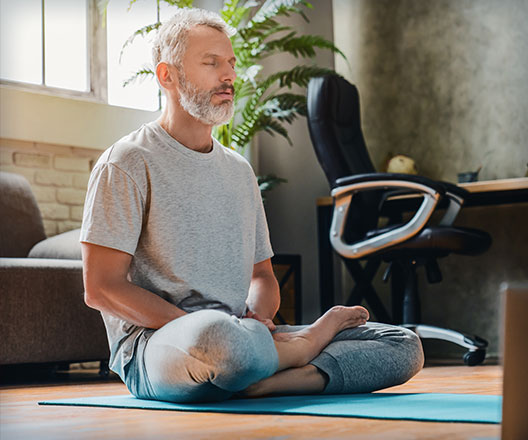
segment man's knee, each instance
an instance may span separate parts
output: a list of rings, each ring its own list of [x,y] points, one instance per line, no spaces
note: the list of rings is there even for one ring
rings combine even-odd
[[[398,371],[399,375],[398,382],[403,383],[407,381],[417,374],[423,367],[424,363],[424,356],[422,344],[420,338],[412,331],[403,327],[398,327],[398,329],[402,335],[399,341],[399,345],[398,349],[400,353],[400,359]]]
[[[219,312],[209,311],[195,312],[201,315],[202,323],[193,338],[193,343],[188,349],[190,355],[211,366],[213,373],[210,378],[210,382],[222,389],[234,392],[239,391],[260,380],[271,375],[276,371],[278,362],[276,351],[270,332],[262,323],[252,319],[242,319]]]
[[[424,362],[424,357],[422,345],[418,336],[412,331],[404,327],[376,323],[372,323],[371,328],[376,334],[375,339],[379,342],[383,342],[383,350],[386,354],[385,361],[387,369],[387,374],[386,378],[388,381],[385,386],[392,386],[401,384],[407,381],[417,374],[422,369]]]
[[[208,388],[215,387],[227,392],[237,392],[260,380],[273,374],[277,370],[278,356],[270,332],[262,323],[252,319],[239,319],[222,312],[211,310],[203,310],[176,319],[159,330],[151,337],[145,351],[145,366],[157,398],[176,401],[200,400],[202,391],[207,392],[209,399],[212,394]]]

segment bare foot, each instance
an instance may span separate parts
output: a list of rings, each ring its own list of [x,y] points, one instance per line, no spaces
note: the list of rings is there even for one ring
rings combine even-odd
[[[331,308],[320,318],[313,324],[317,324],[319,321],[323,321],[325,326],[332,320],[339,328],[338,332],[350,328],[356,327],[360,325],[364,325],[369,318],[369,314],[368,310],[361,306],[355,306],[351,307],[341,306],[338,305]]]
[[[277,373],[250,386],[238,394],[239,397],[258,397],[270,395],[293,394],[316,394],[324,391],[327,384],[327,376],[316,367],[312,365],[308,365],[298,368],[291,368]]]
[[[328,330],[332,330],[336,332],[330,337],[332,338],[339,332],[348,328],[356,327],[360,325],[364,325],[369,318],[369,314],[368,310],[361,306],[346,307],[338,305],[331,308],[321,317],[317,320],[309,327],[298,332],[276,333],[273,334],[273,338],[277,341],[290,341],[301,335],[306,336],[305,333],[312,333],[312,327],[317,327],[328,326]]]
[[[275,333],[273,336],[279,357],[279,366],[278,371],[288,368],[295,367],[301,367],[307,364],[319,354],[330,342],[336,334],[343,330],[365,324],[369,317],[368,311],[364,308],[360,306],[349,307],[341,306],[334,306],[311,325],[297,332],[283,333]]]

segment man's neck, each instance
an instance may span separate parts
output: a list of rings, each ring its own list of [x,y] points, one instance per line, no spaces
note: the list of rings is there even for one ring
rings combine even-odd
[[[211,135],[212,127],[204,124],[191,116],[181,109],[176,109],[172,111],[167,107],[157,121],[165,131],[185,147],[201,153],[209,153],[212,149],[212,139]]]

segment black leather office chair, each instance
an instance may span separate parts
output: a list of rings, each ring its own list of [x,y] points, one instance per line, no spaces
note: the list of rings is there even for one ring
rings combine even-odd
[[[464,363],[475,366],[484,360],[487,342],[481,338],[446,329],[420,324],[420,306],[416,280],[416,268],[424,265],[429,283],[440,282],[442,278],[437,259],[452,254],[476,255],[485,252],[491,244],[491,237],[485,232],[474,229],[453,226],[453,222],[468,195],[467,191],[453,184],[435,181],[421,176],[389,173],[377,173],[370,159],[361,130],[359,96],[356,87],[337,75],[311,79],[308,88],[308,124],[315,152],[329,182],[334,200],[333,218],[330,230],[330,241],[354,279],[355,286],[346,304],[359,304],[364,298],[379,321],[403,325],[415,331],[420,337],[447,340],[469,349],[464,356]],[[383,279],[391,278],[392,319],[370,283],[383,261],[389,263]],[[402,221],[407,214],[397,209],[387,210],[387,206],[401,204],[406,201],[418,200],[416,209],[408,221]],[[431,225],[431,216],[438,207],[447,208],[439,224]],[[411,194],[421,197],[404,198]]]

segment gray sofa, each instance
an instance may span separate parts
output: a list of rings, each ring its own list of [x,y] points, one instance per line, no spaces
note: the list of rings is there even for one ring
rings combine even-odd
[[[109,355],[105,329],[100,313],[84,305],[82,274],[82,263],[80,259],[79,230],[72,231],[46,239],[39,209],[28,182],[24,177],[16,174],[0,172],[0,333],[2,340],[0,347],[0,365],[38,363],[60,363],[107,360]]]

